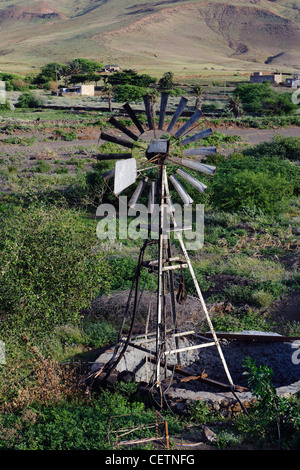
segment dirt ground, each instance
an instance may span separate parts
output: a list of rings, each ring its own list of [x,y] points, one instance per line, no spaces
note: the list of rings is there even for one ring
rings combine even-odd
[[[0,157],[4,157],[7,163],[12,162],[17,166],[17,171],[18,175],[27,170],[33,170],[38,160],[44,160],[52,166],[48,173],[55,173],[57,166],[68,165],[68,172],[73,174],[76,169],[76,164],[69,159],[73,157],[80,160],[84,166],[85,171],[90,169],[93,162],[93,159],[98,150],[99,140],[101,129],[97,126],[89,126],[73,128],[74,121],[70,120],[57,121],[30,121],[29,124],[35,128],[26,130],[16,129],[7,133],[4,128],[12,122],[8,120],[0,121]],[[241,145],[256,145],[265,141],[271,141],[274,135],[278,134],[285,136],[300,136],[300,127],[291,127],[279,129],[270,129],[264,130],[248,128],[239,128],[229,127],[219,127],[214,129],[228,135],[237,135],[242,138]],[[76,131],[76,139],[68,141],[62,138],[55,132],[59,129],[66,133]],[[6,139],[16,139],[21,138],[20,143],[8,143]],[[220,147],[219,152],[227,154],[232,150]],[[91,121],[96,121],[99,116],[96,114],[91,115]],[[23,140],[33,139],[29,144]],[[26,125],[26,122],[19,121],[21,125]],[[17,159],[17,164],[14,160]]]
[[[261,129],[245,128],[241,129],[228,127],[230,128],[219,130],[223,133],[227,135],[236,135],[241,136],[243,140],[250,145],[255,145],[254,146],[263,142],[270,142],[275,135],[282,135],[286,137],[300,137],[300,127],[291,127],[279,129]]]

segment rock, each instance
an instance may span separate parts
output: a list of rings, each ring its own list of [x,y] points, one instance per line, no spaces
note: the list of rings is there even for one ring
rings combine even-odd
[[[204,426],[202,432],[202,438],[204,442],[208,442],[213,443],[211,442],[216,442],[217,438],[215,433],[210,429],[206,426]]]

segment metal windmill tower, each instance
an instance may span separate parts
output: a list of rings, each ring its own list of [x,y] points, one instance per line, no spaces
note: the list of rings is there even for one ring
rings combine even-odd
[[[185,148],[187,144],[197,142],[213,133],[210,128],[194,134],[190,136],[186,136],[204,115],[197,108],[183,126],[178,128],[178,121],[189,101],[185,97],[181,98],[168,126],[164,124],[169,94],[162,92],[160,100],[159,123],[155,127],[153,107],[148,96],[144,98],[145,110],[148,124],[147,128],[142,124],[133,108],[127,103],[120,108],[131,120],[136,129],[136,133],[124,125],[115,117],[111,117],[110,122],[114,128],[122,132],[122,137],[101,131],[100,140],[120,145],[120,153],[109,153],[97,155],[98,160],[117,160],[114,168],[103,175],[105,180],[117,197],[140,178],[140,180],[128,204],[129,207],[135,207],[147,187],[149,187],[148,212],[152,212],[154,203],[158,203],[159,211],[158,236],[155,240],[147,239],[141,249],[136,272],[126,306],[113,356],[105,366],[106,379],[124,356],[129,345],[149,353],[150,352],[134,342],[132,335],[138,301],[141,270],[145,267],[154,271],[157,276],[155,331],[152,335],[155,339],[155,351],[150,353],[154,367],[151,383],[160,387],[162,378],[166,376],[169,355],[176,355],[176,365],[181,363],[180,354],[184,351],[213,346],[217,348],[221,360],[229,383],[229,388],[235,389],[219,341],[215,332],[190,259],[183,240],[182,233],[186,228],[176,223],[169,187],[169,180],[185,205],[193,205],[193,200],[174,174],[168,175],[168,168],[177,165],[176,173],[186,182],[201,193],[208,187],[185,170],[200,173],[213,177],[217,167],[200,162],[202,157],[216,154],[216,147]],[[179,347],[179,339],[190,332],[180,332],[177,327],[176,294],[174,283],[174,271],[185,269],[189,270],[213,340],[204,337],[201,344],[183,348]],[[169,235],[170,231],[176,231],[183,258],[172,255],[172,248]],[[172,315],[172,329],[166,329],[166,288],[168,284]],[[152,244],[157,244],[157,258],[150,261],[144,261],[145,249]],[[126,318],[129,314],[129,304],[134,299],[129,329],[124,337],[123,330]],[[157,176],[149,178],[149,167],[155,168]],[[171,224],[165,223],[170,215]],[[140,160],[136,158],[136,154],[144,157]],[[124,153],[124,147],[129,150]]]

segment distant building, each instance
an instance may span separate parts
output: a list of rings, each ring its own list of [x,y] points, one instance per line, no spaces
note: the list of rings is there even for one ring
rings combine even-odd
[[[278,84],[282,83],[282,75],[281,73],[265,74],[261,73],[263,72],[254,72],[254,73],[250,75],[250,83],[262,83],[265,81],[271,81],[269,82],[274,83]]]
[[[300,74],[294,74],[291,78],[287,78],[285,82],[285,85],[289,87],[295,88],[299,88],[300,86]]]
[[[94,96],[95,94],[95,86],[93,85],[74,85],[73,87],[61,88],[59,90],[59,95],[70,95],[74,96],[78,95],[83,96]]]
[[[100,71],[103,72],[117,72],[121,70],[121,67],[117,65],[107,65]]]

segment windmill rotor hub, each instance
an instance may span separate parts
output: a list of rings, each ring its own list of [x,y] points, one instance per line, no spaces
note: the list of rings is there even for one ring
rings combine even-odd
[[[146,155],[147,159],[153,161],[153,163],[160,164],[164,163],[165,159],[168,157],[169,153],[170,142],[169,139],[152,139],[146,151]]]

